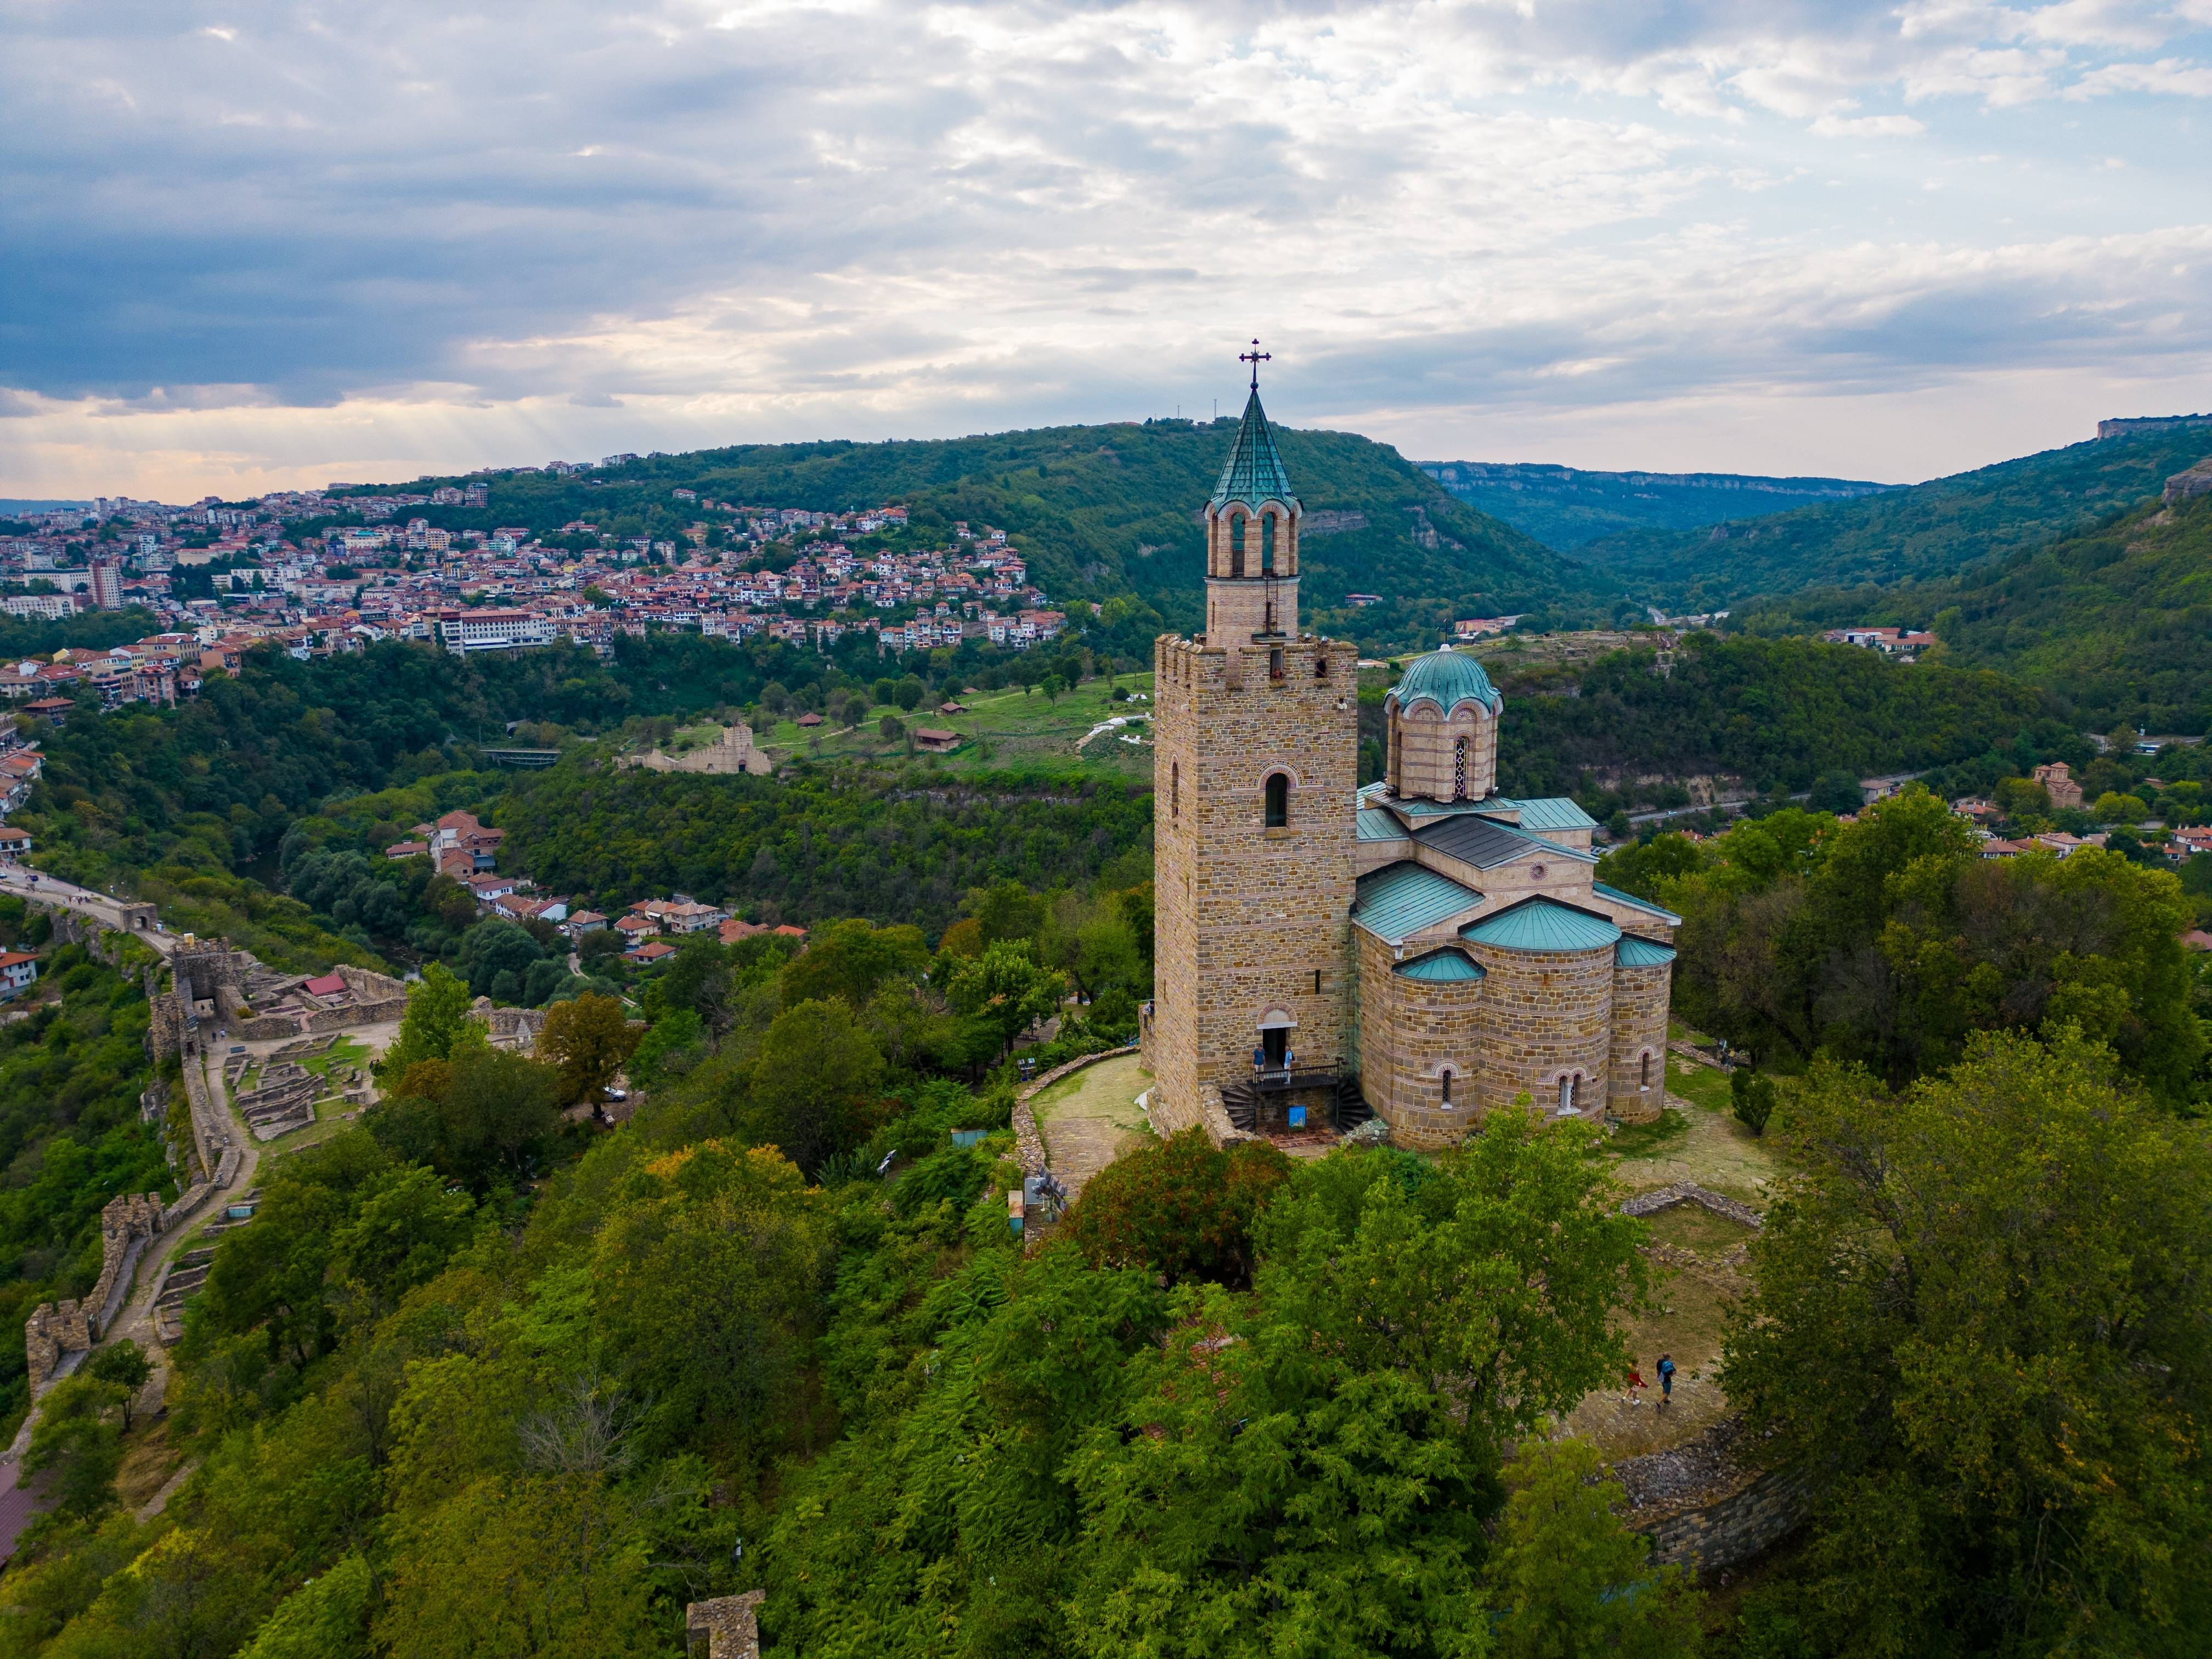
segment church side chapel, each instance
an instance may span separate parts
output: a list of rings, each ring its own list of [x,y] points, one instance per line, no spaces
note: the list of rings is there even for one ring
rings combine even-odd
[[[1460,1141],[1489,1109],[1527,1095],[1548,1114],[1643,1123],[1661,1114],[1675,915],[1596,882],[1592,819],[1568,799],[1507,799],[1495,788],[1502,699],[1479,660],[1449,647],[1414,659],[1387,697],[1388,761],[1382,781],[1357,787],[1357,654],[1352,645],[1300,632],[1297,603],[1300,507],[1258,395],[1256,349],[1250,397],[1215,492],[1206,506],[1206,631],[1192,638],[1163,635],[1155,646],[1157,984],[1141,1027],[1156,1124],[1164,1132],[1198,1125],[1212,1134],[1349,1127],[1380,1115],[1400,1146],[1438,1149]]]

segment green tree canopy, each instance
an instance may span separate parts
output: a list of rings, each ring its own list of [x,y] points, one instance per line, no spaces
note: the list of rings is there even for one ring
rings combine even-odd
[[[1765,1603],[1767,1623],[1787,1619],[1820,1654],[2098,1651],[2177,1656],[2196,1650],[2212,1613],[2212,1579],[2201,1570],[2212,1540],[2212,1352],[2204,1285],[2212,1280],[2212,1156],[2201,1123],[2178,1120],[2125,1078],[2110,1054],[2068,1030],[2046,1045],[2014,1033],[1978,1034],[1954,1072],[1893,1094],[1858,1070],[1824,1064],[1795,1093],[1784,1118],[1797,1168],[1752,1249],[1758,1291],[1728,1337],[1723,1380],[1781,1456],[1808,1466],[1824,1491],[1811,1548]]]

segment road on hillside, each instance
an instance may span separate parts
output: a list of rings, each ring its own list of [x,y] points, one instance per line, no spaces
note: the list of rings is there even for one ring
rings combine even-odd
[[[125,901],[77,886],[46,874],[17,866],[0,866],[0,890],[61,904],[90,916],[113,929],[125,932],[122,912]],[[175,948],[177,936],[162,931],[133,933],[165,957]]]

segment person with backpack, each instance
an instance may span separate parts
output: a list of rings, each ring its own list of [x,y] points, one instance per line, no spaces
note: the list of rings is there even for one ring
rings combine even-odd
[[[1660,1404],[1662,1408],[1670,1401],[1673,1382],[1677,1367],[1669,1354],[1662,1354],[1656,1367],[1662,1393]]]

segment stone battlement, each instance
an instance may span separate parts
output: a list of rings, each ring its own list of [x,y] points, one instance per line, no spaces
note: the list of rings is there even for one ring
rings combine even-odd
[[[117,1316],[127,1295],[132,1272],[149,1240],[162,1231],[165,1212],[157,1194],[148,1193],[112,1198],[101,1212],[102,1271],[92,1291],[83,1299],[39,1304],[27,1322],[25,1334],[29,1382],[34,1397],[53,1379],[75,1366],[70,1356],[89,1349]]]

